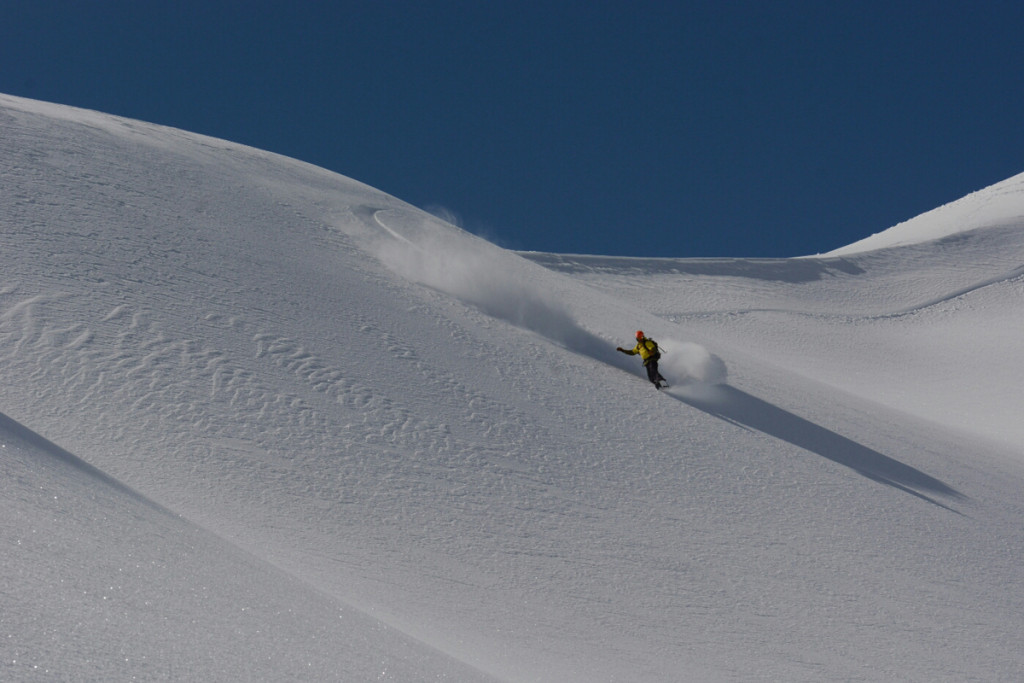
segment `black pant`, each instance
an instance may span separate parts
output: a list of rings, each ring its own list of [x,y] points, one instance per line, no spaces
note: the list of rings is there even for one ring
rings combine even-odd
[[[658,368],[658,361],[654,359],[649,359],[645,365],[649,379],[655,386],[659,386],[659,381],[666,381],[660,374]]]

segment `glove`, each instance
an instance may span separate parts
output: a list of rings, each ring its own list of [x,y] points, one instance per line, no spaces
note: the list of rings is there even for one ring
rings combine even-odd
[[[625,352],[625,349],[621,347],[617,347],[616,350],[620,352]]]

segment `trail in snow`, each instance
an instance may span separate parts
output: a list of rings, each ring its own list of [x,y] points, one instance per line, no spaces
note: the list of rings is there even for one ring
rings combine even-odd
[[[615,344],[582,328],[567,309],[543,285],[520,258],[487,242],[453,234],[424,214],[393,211],[377,211],[373,218],[394,240],[379,241],[373,249],[382,262],[402,277],[452,295],[491,316],[536,333],[575,352],[624,370],[636,373],[636,363],[614,352]],[[669,339],[659,342],[667,352],[663,370],[675,381],[724,382],[727,374],[724,361],[697,344]]]
[[[456,235],[432,225],[425,215],[392,211],[375,213],[375,218],[397,241],[380,242],[376,253],[383,263],[400,275],[412,281],[438,289],[478,308],[486,314],[539,334],[570,349],[609,363],[616,360],[607,342],[580,327],[569,312],[545,293],[541,285],[529,279],[529,274],[515,256],[488,243]],[[403,236],[401,229],[413,233],[412,237]]]

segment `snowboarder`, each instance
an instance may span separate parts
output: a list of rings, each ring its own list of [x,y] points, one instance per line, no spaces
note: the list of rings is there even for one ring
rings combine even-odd
[[[666,380],[660,374],[658,367],[658,361],[661,356],[660,348],[654,340],[646,337],[641,329],[636,334],[637,344],[633,349],[629,350],[619,347],[615,350],[630,355],[639,354],[647,371],[648,378],[658,390],[669,386]]]

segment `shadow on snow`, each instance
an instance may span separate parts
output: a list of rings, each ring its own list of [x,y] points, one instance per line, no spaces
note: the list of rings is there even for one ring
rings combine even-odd
[[[677,391],[673,390],[670,395],[689,405],[733,424],[769,435],[849,468],[873,481],[890,486],[937,506],[962,514],[930,496],[939,495],[959,500],[965,496],[943,482],[901,462],[740,390],[727,385],[692,385]]]
[[[96,481],[106,485],[131,498],[172,517],[178,516],[126,485],[13,419],[0,412],[0,440],[4,437],[17,440],[37,451],[42,464],[60,463],[73,469]]]

